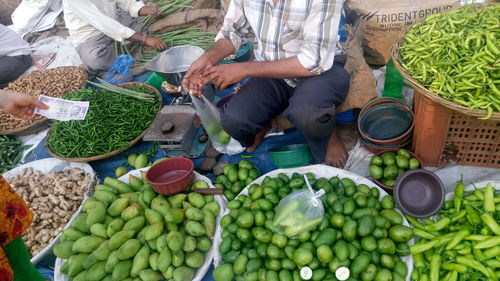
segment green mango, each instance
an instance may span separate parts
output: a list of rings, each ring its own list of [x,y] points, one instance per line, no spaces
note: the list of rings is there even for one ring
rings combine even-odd
[[[123,260],[125,261],[120,261],[114,268],[112,274],[113,281],[114,280],[123,280],[130,275],[130,271],[132,266],[132,260]]]
[[[145,217],[147,222],[151,225],[159,222],[163,222],[163,216],[158,212],[152,209],[146,209],[145,212]]]
[[[107,228],[104,224],[98,223],[94,223],[90,228],[90,233],[96,236],[102,237],[103,238],[107,238]]]
[[[168,267],[171,265],[172,261],[172,254],[169,248],[164,248],[160,253],[158,257],[157,266],[159,271],[163,273],[167,271]]]
[[[144,269],[139,272],[140,279],[143,281],[158,281],[162,279],[163,279],[161,274],[158,273],[151,269]]]
[[[133,230],[123,230],[118,232],[110,238],[108,246],[110,250],[116,250],[135,235],[135,231]]]
[[[174,281],[189,281],[193,279],[195,272],[194,270],[190,268],[185,266],[181,266],[181,267],[176,268],[173,273],[173,277]]]
[[[154,269],[151,265],[150,249],[149,249],[148,245],[144,245],[137,253],[134,257],[132,267],[130,273],[131,276],[135,277],[139,276],[139,272],[144,269],[148,268],[148,264],[149,265]],[[160,254],[156,253],[156,257]]]
[[[149,257],[149,265],[152,269],[156,271],[160,269],[158,267],[158,263],[159,253],[157,252],[153,252]]]
[[[204,262],[204,256],[201,252],[195,251],[187,253],[186,252],[185,261],[186,265],[187,265],[192,268],[196,269],[200,267]]]
[[[121,260],[126,260],[131,258],[139,251],[141,247],[141,243],[136,239],[129,239],[123,245],[122,244],[118,250],[118,258]]]
[[[115,217],[120,215],[125,208],[127,208],[130,202],[130,198],[118,198],[108,207],[107,212],[110,216]]]
[[[100,261],[106,261],[108,258],[111,252],[112,251],[108,248],[109,240],[106,240],[96,249],[91,253]]]
[[[112,222],[108,224],[106,232],[107,236],[107,237],[111,237],[122,229],[124,225],[124,221],[120,218],[115,218]]]
[[[87,271],[86,276],[86,280],[89,281],[99,281],[104,278],[107,274],[106,270],[105,272],[105,267],[106,263],[104,262],[98,262],[95,264]]]
[[[146,227],[147,229],[146,231],[145,229],[144,238],[147,240],[153,240],[160,236],[163,231],[163,222],[160,222],[153,224]]]
[[[163,215],[166,215],[168,211],[171,207],[169,202],[163,196],[159,194],[151,201],[151,209],[152,209]]]
[[[171,196],[170,195],[167,199],[170,204],[171,207],[174,208],[179,208],[182,206],[182,202],[186,200],[187,196],[187,194],[181,193]]]
[[[190,234],[189,235],[197,237],[200,236],[204,235],[207,233],[205,227],[204,229],[203,225],[198,222],[194,221],[188,221],[185,226],[186,232]]]
[[[65,241],[56,245],[55,246],[53,250],[54,255],[59,258],[63,259],[67,259],[74,254],[73,247],[75,241],[69,241]]]
[[[142,209],[139,204],[132,202],[129,207],[125,208],[121,213],[121,218],[125,221],[127,221],[136,217],[140,215],[142,210]]]
[[[70,264],[67,274],[68,275],[72,277],[74,277],[84,270],[82,262],[84,258],[85,258],[89,255],[83,253],[79,253],[81,254],[71,256],[69,259],[67,264]]]
[[[138,216],[136,217],[131,219],[127,221],[123,227],[123,230],[129,230],[140,231],[144,226],[146,222],[146,220],[144,216]]]
[[[73,244],[72,250],[73,252],[86,253],[90,253],[92,252],[99,247],[99,245],[105,241],[105,239],[101,237],[92,235],[90,236],[86,236],[79,239]]]
[[[167,234],[167,242],[168,248],[174,252],[179,251],[181,250],[184,244],[184,237],[180,232],[176,231],[172,231]]]

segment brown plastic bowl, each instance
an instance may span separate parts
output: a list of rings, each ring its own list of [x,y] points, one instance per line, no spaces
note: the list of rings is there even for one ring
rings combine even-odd
[[[358,133],[367,141],[373,144],[383,146],[392,146],[401,144],[410,137],[413,131],[415,120],[414,113],[409,107],[399,100],[391,98],[382,98],[378,99],[374,99],[365,105],[360,112],[357,122]],[[386,138],[379,137],[375,134],[386,135]],[[397,129],[394,131],[388,131],[390,130]]]
[[[375,183],[381,187],[387,192],[390,194],[393,194],[393,189],[395,188],[386,185],[379,181],[379,180],[372,178],[372,179]],[[392,149],[382,150],[374,154],[377,156],[381,156],[380,155],[386,152],[393,152],[397,153],[397,151],[399,148],[397,149]],[[410,151],[410,155],[418,160],[420,164],[418,168],[422,168],[422,162],[420,158],[414,153]],[[397,178],[398,181],[402,175]]]
[[[159,162],[151,167],[146,173],[146,180],[152,187],[155,192],[165,195],[171,195],[179,193],[188,188],[193,183],[193,174],[194,164],[189,158],[171,158]]]
[[[399,208],[406,214],[419,218],[430,217],[440,210],[443,204],[445,196],[444,185],[437,175],[425,169],[414,169],[406,172],[397,179],[394,190],[394,199]]]
[[[363,136],[360,136],[360,139],[366,149],[371,152],[375,154],[376,154],[390,150],[396,150],[397,152],[397,149],[405,147],[409,145],[413,137],[409,136],[404,140],[400,143],[395,145],[386,145],[388,146],[383,145],[379,145],[372,143],[369,141],[363,138]]]

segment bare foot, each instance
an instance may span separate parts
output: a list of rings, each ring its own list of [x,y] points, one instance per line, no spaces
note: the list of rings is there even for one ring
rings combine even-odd
[[[329,140],[326,154],[323,160],[325,164],[339,168],[343,168],[348,158],[348,155],[343,142],[339,137],[336,132],[333,132]]]
[[[246,152],[250,153],[253,152],[262,141],[264,138],[266,134],[269,130],[270,129],[269,127],[259,132],[255,137],[254,142],[250,148],[249,146],[246,150]]]

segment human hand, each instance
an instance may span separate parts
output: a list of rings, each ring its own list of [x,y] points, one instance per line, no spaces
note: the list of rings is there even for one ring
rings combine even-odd
[[[17,117],[29,120],[33,119],[35,116],[34,111],[36,106],[42,109],[48,109],[49,107],[43,103],[38,100],[37,97],[22,93],[14,92],[7,92],[4,94],[0,95],[1,100],[0,104],[4,105],[4,111]]]
[[[214,65],[208,56],[208,55],[204,54],[193,63],[188,70],[184,77],[182,81],[182,88],[186,91],[188,91],[198,97],[201,97],[202,93],[201,90],[204,85],[208,83],[208,81],[204,82],[204,78],[201,74]]]
[[[141,16],[145,16],[149,15],[153,17],[153,18],[157,18],[161,16],[162,15],[158,10],[158,6],[154,5],[150,6],[145,6],[140,9],[138,14]]]
[[[206,82],[212,82],[216,88],[216,89],[220,90],[224,90],[229,86],[244,79],[247,75],[246,74],[246,69],[244,68],[242,63],[235,63],[233,64],[224,64],[215,66],[205,71],[202,75],[206,80]]]
[[[167,47],[167,46],[164,41],[158,38],[153,37],[149,36],[145,36],[144,43],[149,46],[159,51],[162,51],[166,49]]]

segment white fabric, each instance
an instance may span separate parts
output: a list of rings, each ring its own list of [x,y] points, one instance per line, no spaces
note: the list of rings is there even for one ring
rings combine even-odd
[[[103,33],[117,41],[121,42],[131,37],[136,32],[130,28],[123,25],[113,18],[105,15],[110,11],[104,11],[100,9],[93,4],[94,0],[63,0],[63,6],[64,10],[66,27],[68,28],[72,41],[75,47],[84,42],[88,39]],[[108,2],[127,12],[133,17],[138,17],[139,10],[145,5],[142,1],[128,0],[100,0]],[[103,8],[106,5],[98,5]]]
[[[17,33],[23,36],[31,32],[41,31],[52,28],[55,24],[55,20],[62,10],[61,4],[61,0],[23,0],[12,14],[13,28]]]
[[[25,55],[30,54],[30,48],[29,44],[25,41],[17,34],[12,30],[4,25],[0,24],[0,57],[7,56],[12,56]]]

